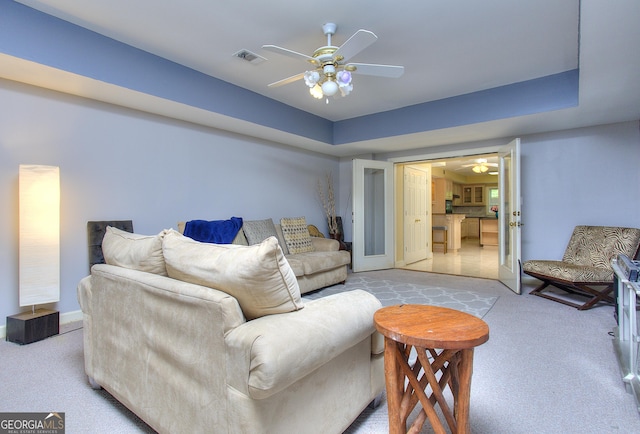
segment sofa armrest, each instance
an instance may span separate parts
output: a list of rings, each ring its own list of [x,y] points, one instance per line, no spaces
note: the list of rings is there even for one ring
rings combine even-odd
[[[169,432],[179,432],[181,426],[191,426],[195,432],[206,432],[205,426],[193,426],[193,412],[197,411],[207,415],[197,419],[208,428],[227,418],[226,396],[227,388],[225,374],[224,333],[246,322],[236,299],[220,291],[154,274],[104,264],[93,265],[90,280],[83,280],[78,287],[78,297],[82,307],[84,320],[89,326],[85,331],[86,374],[145,421],[153,421],[153,429]],[[174,400],[167,408],[167,396]],[[212,375],[212,371],[219,371],[221,375]]]
[[[226,337],[229,374],[228,385],[255,399],[266,398],[284,389],[345,351],[366,339],[370,339],[375,332],[373,321],[373,315],[382,305],[375,296],[362,290],[355,290],[329,296],[311,301],[306,301],[304,309],[294,312],[265,316],[245,323],[231,331]]]
[[[311,237],[312,244],[315,251],[338,251],[340,247],[340,244],[338,240],[327,238]]]

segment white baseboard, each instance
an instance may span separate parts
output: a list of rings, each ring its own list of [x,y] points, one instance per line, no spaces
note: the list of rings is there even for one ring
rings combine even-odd
[[[67,324],[73,322],[80,321],[84,318],[81,310],[76,310],[78,311],[74,311],[60,314],[60,325]],[[6,339],[6,324],[1,326],[0,327],[0,339]]]

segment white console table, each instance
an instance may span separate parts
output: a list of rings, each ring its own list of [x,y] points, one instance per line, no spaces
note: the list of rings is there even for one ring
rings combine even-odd
[[[637,307],[637,297],[640,293],[640,287],[639,282],[630,282],[617,264],[617,260],[613,258],[611,265],[618,279],[617,296],[617,309],[618,325],[614,330],[613,346],[617,357],[626,390],[634,395],[638,411],[640,411],[640,368],[638,364],[638,353],[640,341],[640,332],[638,328]]]

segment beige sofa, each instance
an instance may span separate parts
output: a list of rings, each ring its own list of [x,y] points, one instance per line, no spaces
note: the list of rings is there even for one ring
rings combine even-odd
[[[279,243],[297,278],[302,294],[322,288],[344,282],[348,273],[347,267],[351,260],[350,252],[343,250],[339,250],[340,244],[337,240],[314,237],[309,237],[313,246],[313,251],[293,254],[289,252],[282,229],[281,224],[276,224],[270,218],[259,221],[251,221],[245,222],[244,226],[232,243],[240,245],[250,245],[244,231],[253,223],[257,223],[267,227],[272,226],[274,230],[273,235],[277,237]],[[184,234],[185,222],[178,222],[178,231]],[[262,241],[263,235],[252,241]]]
[[[256,246],[222,246],[199,243],[170,230],[150,237],[108,229],[102,246],[107,264],[93,265],[91,273],[78,284],[78,298],[83,312],[85,369],[93,386],[101,386],[158,432],[235,433],[342,433],[367,405],[380,395],[384,387],[383,342],[373,325],[373,314],[381,305],[373,295],[361,290],[346,292],[310,301],[301,299],[297,282],[274,237]]]

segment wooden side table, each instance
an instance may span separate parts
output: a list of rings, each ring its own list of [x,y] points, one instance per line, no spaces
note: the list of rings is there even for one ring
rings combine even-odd
[[[451,433],[469,433],[469,407],[474,347],[481,345],[489,339],[489,327],[484,321],[472,315],[451,309],[433,306],[408,304],[385,307],[374,313],[375,328],[385,336],[384,362],[389,416],[389,434],[406,433],[407,419],[419,401],[422,409],[410,428],[411,433],[418,433],[428,418],[436,434],[447,433],[435,410],[435,404],[439,405]],[[448,384],[454,399],[453,412],[449,407],[443,394]],[[412,347],[417,352],[417,361],[413,364],[408,363]],[[432,390],[427,397],[427,388]],[[405,377],[409,380],[405,388]]]

